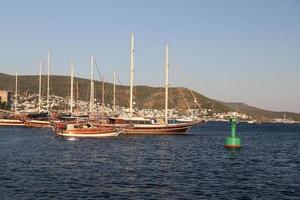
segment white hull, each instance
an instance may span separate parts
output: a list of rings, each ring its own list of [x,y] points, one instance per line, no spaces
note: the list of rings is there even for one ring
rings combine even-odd
[[[115,131],[117,132],[103,133],[89,133],[91,134],[85,133],[69,133],[57,132],[58,135],[66,137],[110,137],[117,136],[122,132],[120,131]]]
[[[10,123],[1,123],[0,121],[0,126],[18,126],[16,127],[22,126],[26,126],[24,124],[20,124]]]
[[[17,120],[3,119],[0,119],[0,126],[22,126],[26,125],[22,122],[23,121]]]

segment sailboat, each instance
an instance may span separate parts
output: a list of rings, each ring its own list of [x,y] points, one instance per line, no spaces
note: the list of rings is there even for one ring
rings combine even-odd
[[[110,123],[117,127],[121,127],[125,129],[125,134],[153,134],[157,135],[164,134],[187,134],[187,132],[192,126],[202,122],[191,122],[176,124],[168,124],[168,78],[169,61],[168,57],[169,49],[168,45],[166,46],[165,55],[165,118],[164,123],[160,124],[155,120],[151,119],[147,119],[142,117],[133,117],[133,89],[134,55],[134,35],[132,32],[131,37],[131,48],[130,71],[130,101],[129,118],[110,118]]]
[[[121,133],[122,129],[117,129],[113,127],[97,126],[93,125],[92,123],[86,122],[77,122],[77,119],[76,121],[72,121],[55,123],[55,130],[56,134],[61,136],[68,137],[106,137],[117,136]],[[94,59],[92,55],[91,58],[91,92],[90,107],[90,111],[91,115],[93,113],[94,95],[93,71],[93,65]],[[71,119],[73,116],[73,63],[71,60],[71,86],[70,103],[70,107]]]
[[[93,125],[86,123],[84,124],[66,124],[65,127],[61,127],[58,129],[56,129],[56,134],[66,137],[108,137],[117,136],[123,131],[112,128],[104,127],[94,127]]]
[[[42,82],[41,78],[42,78],[41,74],[42,68],[42,63],[40,60],[39,69],[39,94],[38,109],[38,113],[31,113],[27,115],[27,118],[25,122],[25,127],[32,128],[52,128],[51,121],[50,123],[48,114],[49,110],[49,81],[50,63],[50,54],[48,51],[48,63],[47,88],[47,113],[43,113],[41,110],[42,99],[41,94],[42,87],[41,82]]]

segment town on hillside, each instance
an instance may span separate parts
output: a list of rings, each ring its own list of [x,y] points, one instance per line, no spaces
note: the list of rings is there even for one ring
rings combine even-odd
[[[230,111],[221,113],[214,110],[210,108],[195,108],[183,111],[180,111],[175,108],[168,109],[170,119],[174,119],[178,118],[196,120],[202,119],[208,121],[228,121],[232,117],[236,118],[236,119],[250,123],[257,123],[257,120],[253,117],[241,112],[234,111]],[[0,90],[0,107],[2,115],[3,115],[9,111],[13,112],[16,111],[19,113],[30,113],[47,112],[47,107],[46,98],[42,98],[42,102],[41,107],[39,112],[39,95],[37,94],[20,95],[16,98],[18,103],[16,108],[14,107],[15,97],[12,92],[8,91]],[[114,110],[112,104],[107,103],[107,104],[100,103],[96,98],[93,107],[94,112],[99,116],[129,116],[129,109],[124,106],[116,106]],[[58,96],[50,95],[49,102],[49,111],[56,113],[64,113],[66,114],[70,112],[70,98],[65,98]],[[162,119],[165,114],[163,109],[148,108],[146,109],[138,108],[134,108],[134,112],[136,116],[148,118]],[[88,115],[89,111],[89,103],[91,102],[81,100],[73,101],[74,116]],[[269,122],[288,123],[295,123],[295,121],[289,119],[281,118],[283,119],[278,118],[278,119],[269,120]]]

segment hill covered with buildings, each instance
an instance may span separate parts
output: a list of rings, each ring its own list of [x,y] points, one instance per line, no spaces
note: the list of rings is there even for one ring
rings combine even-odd
[[[266,111],[264,110],[242,104],[237,105],[233,103],[225,103],[207,97],[195,91],[182,87],[169,87],[169,107],[177,110],[180,112],[184,112],[187,110],[202,110],[202,115],[209,117],[223,118],[227,113],[235,111],[246,115],[251,118],[262,120],[265,120],[277,118],[282,118],[284,113],[293,117],[293,120],[300,120],[300,114],[295,113]],[[164,109],[164,88],[160,87],[140,86],[134,86],[134,107],[140,109]],[[70,77],[64,76],[52,75],[50,78],[50,94],[56,96],[66,99],[70,98]],[[39,79],[39,75],[25,75],[18,77],[18,93],[25,97],[31,97],[38,94]],[[90,80],[81,78],[74,78],[74,99],[82,101],[89,102],[90,92]],[[104,84],[104,102],[102,102],[102,82],[98,81],[94,81],[96,102],[109,106],[112,104],[113,94],[113,84],[106,82]],[[125,85],[116,85],[116,104],[122,107],[129,107],[129,87]],[[15,92],[15,76],[0,73],[0,90]],[[42,77],[42,96],[46,97],[47,78],[44,74]]]

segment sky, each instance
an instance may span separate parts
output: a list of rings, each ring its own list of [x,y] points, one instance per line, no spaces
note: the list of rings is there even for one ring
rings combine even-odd
[[[163,86],[164,80],[164,47],[169,44],[170,74],[170,86],[181,86],[190,88],[213,99],[230,102],[243,102],[250,105],[270,110],[300,112],[300,0],[160,0],[28,0],[24,1],[10,0],[0,0],[0,73],[39,74],[39,61],[44,63],[43,73],[47,72],[45,64],[48,50],[51,54],[51,74],[69,75],[70,71],[69,60],[74,59],[76,76],[88,78],[90,73],[89,61],[92,53],[106,81],[111,81],[114,70],[121,84],[129,84],[130,74],[130,33],[135,32],[135,85]],[[97,73],[94,78],[100,79]]]

